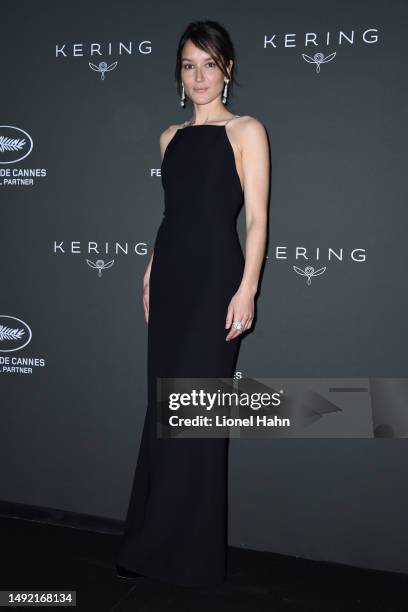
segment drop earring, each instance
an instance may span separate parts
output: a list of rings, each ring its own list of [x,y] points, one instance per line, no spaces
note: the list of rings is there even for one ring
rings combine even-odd
[[[185,99],[186,99],[184,87],[184,83],[182,83],[182,92],[180,105],[184,108],[185,106]]]
[[[222,100],[223,104],[225,104],[227,100],[228,84],[229,82],[228,78],[226,81],[225,79],[225,83]]]

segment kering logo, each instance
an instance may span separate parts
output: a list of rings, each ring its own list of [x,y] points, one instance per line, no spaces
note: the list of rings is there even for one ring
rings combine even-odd
[[[333,60],[336,55],[336,52],[335,52],[331,54],[324,58],[324,54],[319,52],[319,53],[314,54],[314,56],[312,57],[302,53],[302,56],[305,61],[309,63],[316,64],[316,73],[320,73],[320,66],[322,63],[326,63],[332,60]]]
[[[0,127],[0,164],[11,164],[22,160],[30,154],[33,148],[33,141],[30,135],[19,127],[5,125]]]
[[[122,243],[116,242],[112,244],[108,242],[101,243],[90,241],[82,243],[81,241],[73,241],[69,242],[61,241],[60,242],[54,241],[53,249],[54,254],[76,255],[85,253],[89,255],[94,254],[98,255],[103,254],[120,254],[127,255],[134,252],[137,255],[147,255],[147,244],[142,242],[131,245],[127,242]],[[101,258],[94,264],[99,266],[103,264],[106,268],[109,265],[104,263]],[[98,264],[98,261],[103,263]]]
[[[117,61],[109,65],[105,62],[103,61],[96,65],[90,62],[88,64],[90,68],[96,72],[100,73],[101,79],[101,80],[105,80],[105,73],[108,72],[112,71],[113,69],[117,67],[118,63]]]
[[[99,74],[102,81],[105,81],[105,74],[115,69],[118,65],[118,60],[110,63],[102,59],[104,56],[112,56],[113,54],[117,56],[128,55],[133,55],[134,51],[134,47],[136,47],[136,52],[142,55],[146,55],[152,53],[152,44],[150,40],[143,40],[134,45],[133,41],[112,43],[113,42],[101,43],[64,43],[55,45],[55,59],[65,58],[90,57],[99,56],[102,60],[97,63],[89,61],[88,64],[91,70]]]
[[[321,254],[321,248],[317,247],[314,249],[308,249],[302,246],[294,246],[294,258],[297,260],[301,258],[308,261],[311,258],[318,260],[325,258],[330,262],[334,258],[338,261],[342,261],[345,259],[344,250],[342,247],[335,249],[330,247]],[[366,262],[366,250],[362,248],[355,248],[350,251],[348,257],[355,262]],[[287,246],[276,246],[273,251],[275,259],[288,259]]]
[[[357,41],[366,44],[373,44],[378,43],[379,37],[378,28],[368,28],[356,37],[355,29],[347,32],[340,30],[336,33],[327,32],[320,35],[313,32],[308,32],[303,35],[298,42],[298,35],[295,33],[287,33],[280,35],[274,34],[271,36],[264,35],[264,48],[273,47],[275,50],[279,46],[286,48],[295,48],[302,45],[306,48],[309,46],[320,47],[324,45],[327,47],[336,45],[340,47],[346,45],[355,45]],[[335,51],[326,56],[320,50],[312,55],[301,52],[301,56],[305,62],[316,65],[315,73],[319,74],[321,65],[332,61],[337,56]]]
[[[294,249],[294,260],[302,259],[308,261],[311,259],[318,261],[324,258],[329,262],[333,260],[342,262],[346,259],[343,248],[334,249],[330,247],[322,253],[320,247],[311,250],[301,246],[296,246]],[[301,277],[305,278],[308,286],[311,285],[312,278],[323,275],[327,269],[326,265],[317,269],[313,266],[309,264],[302,268],[293,264],[291,268]],[[347,258],[353,262],[358,263],[366,262],[366,250],[362,248],[354,248],[348,253]],[[275,259],[279,260],[283,259],[288,260],[288,255],[287,253],[288,247],[284,246],[277,246],[272,251]],[[267,254],[266,259],[272,258]]]
[[[133,253],[137,255],[146,255],[148,251],[146,243],[136,243],[130,246],[128,242],[121,243],[117,242],[111,244],[108,242],[100,243],[91,241],[83,243],[79,241],[73,241],[65,243],[65,241],[54,241],[53,250],[54,254],[75,255],[86,253],[87,255],[94,254],[99,255],[103,254],[110,255],[114,254],[117,255],[121,254],[126,255]],[[87,265],[98,272],[98,277],[101,278],[103,271],[112,267],[116,261],[112,260],[105,262],[102,258],[98,258],[94,261],[88,259],[84,259]]]
[[[317,270],[315,270],[313,266],[306,266],[303,270],[297,267],[298,266],[293,266],[293,268],[297,274],[298,274],[307,278],[307,285],[310,286],[311,284],[311,278],[317,276],[321,275],[325,272],[326,268],[326,267],[321,268]]]
[[[105,264],[104,260],[97,260],[96,262],[92,262],[91,260],[86,259],[86,263],[92,268],[97,270],[99,279],[102,275],[102,271],[109,268],[113,266],[114,262],[114,260],[109,261]]]
[[[112,42],[104,43],[73,43],[72,45],[68,43],[64,43],[60,45],[56,44],[55,47],[55,56],[58,60],[60,58],[94,56],[112,56],[113,54],[121,56],[122,54],[133,55],[134,51],[134,45],[132,41],[128,41],[128,43],[118,42],[113,46]],[[152,44],[150,40],[148,41],[140,41],[137,45],[137,52],[143,55],[150,54],[152,51]]]
[[[15,317],[4,315],[0,315],[0,352],[11,352],[19,350],[28,345],[32,337],[32,333],[30,327],[23,321]]]

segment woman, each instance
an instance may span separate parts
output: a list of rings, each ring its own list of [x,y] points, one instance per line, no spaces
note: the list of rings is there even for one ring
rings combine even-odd
[[[126,579],[143,575],[186,586],[209,586],[223,583],[226,572],[227,530],[227,478],[228,438],[157,438],[156,382],[158,377],[233,378],[242,333],[251,329],[254,313],[254,301],[265,252],[269,182],[269,157],[266,133],[261,123],[253,117],[233,115],[225,109],[230,83],[234,81],[234,49],[227,31],[217,21],[191,22],[181,37],[177,53],[176,78],[182,106],[188,97],[193,107],[191,120],[179,125],[172,125],[161,134],[162,182],[165,193],[165,211],[144,278],[143,304],[148,330],[148,404],[122,545],[117,564],[118,575]],[[247,231],[245,260],[236,231],[236,219],[244,199]]]

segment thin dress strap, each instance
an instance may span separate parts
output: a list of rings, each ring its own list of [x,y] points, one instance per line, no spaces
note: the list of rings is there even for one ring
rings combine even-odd
[[[225,126],[231,121],[235,118],[238,117],[240,117],[240,115],[235,115],[228,120],[227,121],[224,125]]]

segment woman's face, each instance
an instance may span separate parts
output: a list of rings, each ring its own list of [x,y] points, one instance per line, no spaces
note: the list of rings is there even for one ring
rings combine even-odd
[[[181,79],[184,84],[186,94],[195,104],[204,104],[221,95],[224,87],[224,75],[215,62],[207,52],[197,47],[189,40],[184,46],[181,59]],[[230,66],[233,64],[231,60]]]

